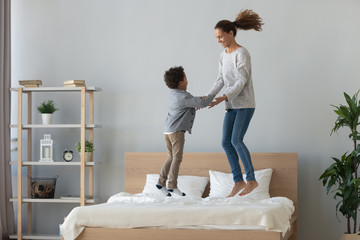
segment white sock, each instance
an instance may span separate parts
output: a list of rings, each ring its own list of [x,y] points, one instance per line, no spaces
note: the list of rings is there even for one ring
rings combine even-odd
[[[166,187],[163,186],[159,184],[156,184],[156,188],[159,189],[160,192],[166,196],[171,197],[171,195],[166,188]]]
[[[175,194],[181,196],[186,196],[186,194],[182,192],[177,188],[172,188],[174,189],[168,189],[168,190],[171,194]]]

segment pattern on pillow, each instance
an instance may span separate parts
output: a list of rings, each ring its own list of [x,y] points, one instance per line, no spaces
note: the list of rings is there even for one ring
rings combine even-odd
[[[213,197],[222,198],[228,196],[231,192],[234,185],[233,174],[210,170],[209,172],[210,178],[210,190],[209,197]],[[265,199],[270,198],[269,187],[273,170],[269,168],[270,169],[264,169],[255,171],[255,177],[259,185],[259,186],[250,193],[242,197],[245,197],[255,199]],[[243,174],[243,178],[246,179],[246,174]]]

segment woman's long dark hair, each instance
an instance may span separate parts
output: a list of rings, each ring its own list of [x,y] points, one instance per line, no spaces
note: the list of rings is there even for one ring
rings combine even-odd
[[[215,27],[215,29],[220,29],[224,32],[228,33],[232,30],[235,38],[237,31],[237,29],[242,30],[250,30],[252,29],[256,31],[262,31],[262,25],[264,24],[258,14],[248,9],[244,9],[246,10],[241,10],[234,22],[232,22],[228,20],[222,20],[217,23]]]

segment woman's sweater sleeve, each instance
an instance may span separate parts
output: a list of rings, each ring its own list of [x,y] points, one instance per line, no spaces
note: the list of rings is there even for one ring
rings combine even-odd
[[[218,76],[215,82],[212,87],[207,94],[208,95],[214,95],[216,96],[224,86],[224,84],[222,72],[222,53],[219,59],[219,65]]]

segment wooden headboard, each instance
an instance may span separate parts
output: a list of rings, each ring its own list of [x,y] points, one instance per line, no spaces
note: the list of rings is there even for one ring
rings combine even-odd
[[[273,173],[270,186],[270,193],[271,197],[282,196],[289,198],[296,204],[297,202],[297,153],[250,153],[255,170],[269,168],[273,168]],[[127,152],[125,155],[125,191],[129,193],[141,193],[144,187],[146,180],[146,174],[153,173],[159,173],[163,164],[167,157],[167,153],[143,152]],[[209,170],[213,170],[225,172],[231,172],[225,153],[184,153],[179,175],[209,176]]]

